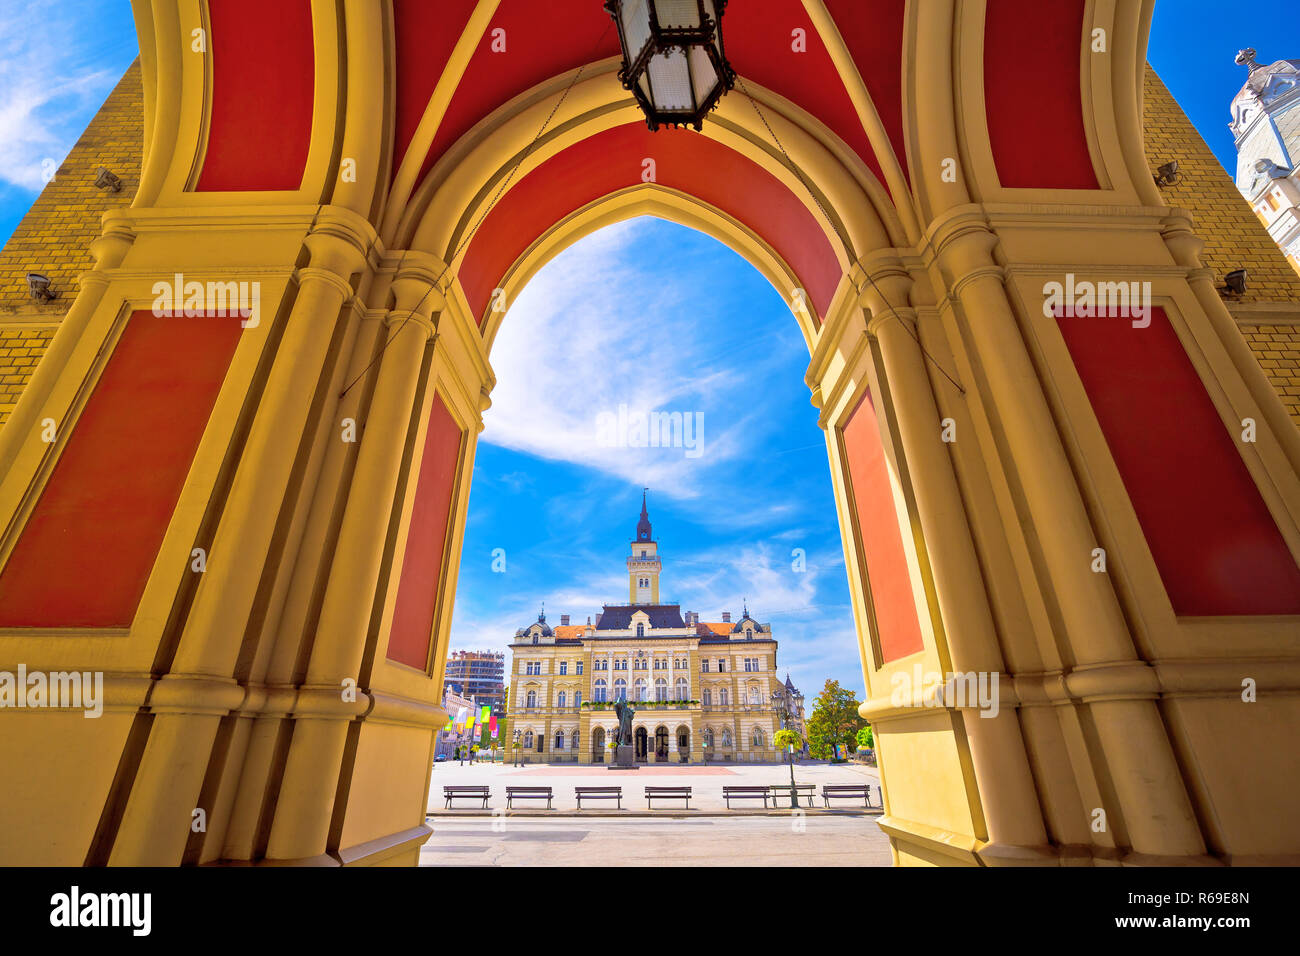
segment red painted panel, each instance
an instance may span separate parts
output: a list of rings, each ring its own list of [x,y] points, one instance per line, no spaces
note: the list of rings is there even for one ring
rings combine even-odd
[[[240,318],[170,318],[138,310],[129,321],[0,577],[0,627],[126,627],[131,623],[240,335]]]
[[[458,274],[474,314],[482,316],[492,292],[508,269],[534,240],[560,219],[597,198],[641,182],[643,158],[654,158],[658,183],[687,193],[728,213],[757,232],[796,271],[818,313],[824,315],[842,274],[831,246],[814,215],[776,178],[746,157],[713,140],[689,130],[662,130],[654,134],[640,123],[616,127],[582,141],[541,164],[505,194],[475,233]]]
[[[1084,123],[1081,84],[1081,61],[1086,0],[988,0],[985,27],[985,102],[992,149],[1001,185],[1010,188],[1049,188],[1095,190],[1099,186],[1089,153]]]
[[[619,55],[618,31],[598,0],[546,0],[545,4],[524,0],[502,0],[451,101],[421,170],[420,179],[455,141],[495,109],[539,83],[596,60]],[[493,52],[493,32],[504,30],[505,51]]]
[[[881,181],[881,167],[855,109],[822,40],[800,0],[746,0],[728,7],[723,20],[727,57],[742,78],[749,78],[794,102],[823,122],[853,149]],[[882,115],[899,117],[899,134],[894,144],[901,144],[901,57],[903,0],[851,0],[839,26],[856,57],[858,47],[878,59],[859,67],[873,82],[885,78],[885,83],[867,84],[873,96],[882,96]],[[804,29],[807,50],[797,53],[793,48],[792,30]],[[859,23],[869,24],[869,36],[849,36]],[[745,96],[739,84],[731,96]]]
[[[314,81],[314,53],[310,0],[209,0],[212,100],[208,143],[197,191],[299,190],[308,156],[313,115]]]
[[[395,174],[454,48],[478,0],[442,0],[434,4],[426,0],[394,0],[396,97],[395,102],[395,146],[391,168]]]
[[[890,662],[923,650],[923,641],[905,551],[895,508],[888,461],[885,456],[871,397],[867,392],[842,430],[852,492],[852,501],[867,567],[870,595],[873,604],[883,662]]]
[[[1181,615],[1300,614],[1300,572],[1238,451],[1163,309],[1153,309],[1150,328],[1134,328],[1128,318],[1062,318],[1057,321],[1131,500],[1175,612]]]
[[[827,0],[827,6],[865,84],[902,167],[904,175],[910,179],[903,122],[903,66],[902,61],[906,0]]]
[[[435,394],[416,488],[409,533],[399,582],[387,655],[389,659],[423,670],[427,666],[441,580],[442,569],[450,527],[462,438],[462,431],[440,397]]]

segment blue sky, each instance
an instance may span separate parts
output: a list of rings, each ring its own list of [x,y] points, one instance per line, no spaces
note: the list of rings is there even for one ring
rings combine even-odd
[[[863,686],[824,445],[803,379],[808,353],[779,296],[746,262],[719,244],[690,230],[653,220],[635,220],[598,233],[568,250],[540,272],[518,298],[494,347],[493,362],[499,381],[478,450],[452,638],[453,648],[502,647],[545,601],[550,621],[568,612],[577,624],[608,602],[626,600],[625,558],[639,511],[641,486],[650,485],[650,512],[664,557],[663,596],[714,620],[722,609],[738,613],[745,597],[756,617],[773,624],[782,666],[811,697],[830,676],[861,692]],[[61,161],[138,50],[129,0],[0,0],[0,242],[7,239],[43,184],[43,166]],[[1258,48],[1261,61],[1300,56],[1300,22],[1279,12],[1265,30],[1255,6],[1223,0],[1159,0],[1149,59],[1227,169],[1235,166],[1227,106],[1246,78],[1232,58],[1246,44]],[[697,412],[704,417],[702,456],[690,458],[680,449],[616,449],[596,442],[596,416],[623,403],[634,409]],[[806,550],[807,571],[792,571],[791,551]],[[505,549],[506,573],[492,572],[492,552]]]

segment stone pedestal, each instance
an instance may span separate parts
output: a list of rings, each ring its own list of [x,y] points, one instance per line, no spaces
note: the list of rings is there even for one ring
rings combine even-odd
[[[637,769],[637,765],[635,757],[635,749],[633,745],[620,745],[615,748],[615,752],[613,761],[610,765],[610,769]]]

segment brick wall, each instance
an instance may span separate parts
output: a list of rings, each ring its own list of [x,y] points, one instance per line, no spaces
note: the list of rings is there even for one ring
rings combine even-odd
[[[94,263],[88,247],[101,233],[101,216],[106,210],[130,205],[138,184],[143,152],[143,97],[139,61],[129,68],[0,252],[0,425],[7,420],[20,392],[78,292],[77,276],[91,269]],[[48,276],[59,297],[44,304],[30,297],[25,276],[32,271]],[[122,191],[115,193],[94,187],[95,172],[102,165],[123,179]]]
[[[1294,421],[1300,427],[1300,324],[1266,325],[1242,326],[1241,330],[1247,342],[1258,358],[1265,373],[1277,390]]]

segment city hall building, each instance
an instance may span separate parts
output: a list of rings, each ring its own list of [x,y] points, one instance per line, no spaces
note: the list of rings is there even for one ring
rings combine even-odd
[[[697,612],[683,612],[678,604],[660,604],[661,559],[644,502],[628,561],[629,603],[606,606],[584,625],[570,625],[568,614],[553,628],[540,613],[536,622],[517,631],[512,646],[510,721],[520,758],[528,761],[604,763],[618,723],[613,703],[626,699],[634,706],[633,741],[638,762],[774,761],[781,758],[772,739],[781,726],[783,706],[790,711],[794,727],[802,726],[802,697],[787,678],[784,684],[777,675],[777,644],[770,624],[760,623],[745,607],[737,622],[725,611],[720,622],[701,622]]]

